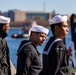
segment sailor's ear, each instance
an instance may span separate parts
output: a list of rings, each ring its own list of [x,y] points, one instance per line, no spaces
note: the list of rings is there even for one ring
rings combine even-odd
[[[54,27],[56,28],[54,29],[59,30],[59,27],[57,26]]]

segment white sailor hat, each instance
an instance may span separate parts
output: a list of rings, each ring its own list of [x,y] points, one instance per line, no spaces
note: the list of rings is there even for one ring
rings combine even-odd
[[[6,24],[4,23],[10,23],[10,18],[4,16],[0,16],[0,23]]]
[[[31,27],[30,32],[34,31],[32,32],[38,32],[45,33],[47,35],[49,32],[50,31],[46,28],[42,26],[39,25]]]
[[[56,15],[56,16],[51,19],[49,19],[49,23],[50,25],[59,23],[67,21],[67,16]]]

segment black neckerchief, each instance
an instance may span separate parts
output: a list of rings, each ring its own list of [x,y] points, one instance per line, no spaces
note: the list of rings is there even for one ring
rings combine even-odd
[[[5,38],[7,35],[7,33],[3,32],[5,31],[0,30],[0,36],[1,38]]]

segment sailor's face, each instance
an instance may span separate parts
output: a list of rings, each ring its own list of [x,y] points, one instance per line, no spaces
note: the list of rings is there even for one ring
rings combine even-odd
[[[63,22],[60,28],[59,29],[60,36],[62,39],[66,37],[68,35],[69,27],[68,23],[67,22]]]
[[[46,39],[47,35],[43,33],[37,33],[36,35],[35,33],[35,38],[34,39],[36,46],[38,46],[41,45],[39,46],[43,45]]]
[[[8,33],[8,32],[10,28],[9,24],[6,24],[4,25],[2,30],[6,33]]]

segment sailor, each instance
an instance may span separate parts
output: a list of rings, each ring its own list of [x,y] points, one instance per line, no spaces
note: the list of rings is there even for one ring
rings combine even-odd
[[[40,71],[42,70],[41,55],[38,51],[37,48],[38,46],[42,46],[45,41],[49,31],[48,29],[42,26],[38,25],[35,26],[30,29],[30,40],[28,41],[25,40],[21,42],[20,46],[19,47],[17,55],[18,55],[17,62],[17,75],[39,75]]]
[[[11,75],[10,64],[9,51],[9,49],[5,38],[6,38],[8,31],[10,27],[9,22],[10,24],[10,18],[9,17],[1,16],[0,17],[0,75]]]
[[[57,15],[55,16],[51,19],[49,19],[49,22],[53,36],[51,36],[44,49],[43,54],[43,69],[41,73],[41,75],[69,75],[68,72],[68,67],[67,69],[68,65],[67,60],[67,54],[68,56],[67,51],[67,50],[63,42],[63,39],[68,35],[69,27],[67,20],[67,16],[65,15],[61,16],[63,15]]]

